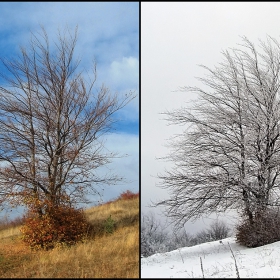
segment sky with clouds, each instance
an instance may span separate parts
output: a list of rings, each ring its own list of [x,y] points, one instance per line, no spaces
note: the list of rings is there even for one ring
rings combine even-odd
[[[135,192],[139,192],[139,2],[0,2],[0,56],[9,58],[19,54],[19,46],[26,46],[30,39],[31,33],[40,32],[40,25],[45,28],[50,40],[56,40],[58,29],[64,30],[66,26],[72,31],[78,26],[78,39],[75,50],[76,57],[81,59],[80,67],[89,72],[94,60],[97,64],[97,86],[103,83],[114,93],[124,94],[132,91],[138,96],[118,113],[116,117],[120,120],[116,127],[116,132],[108,134],[106,141],[106,148],[127,156],[113,161],[109,168],[122,177],[126,177],[126,182],[120,185],[104,188],[102,199],[106,201],[118,197],[121,192],[128,190]]]
[[[163,219],[159,214],[162,210],[148,207],[151,201],[157,201],[168,197],[168,191],[157,187],[159,180],[156,175],[162,173],[170,168],[172,163],[156,159],[168,155],[167,140],[182,132],[183,127],[177,126],[168,126],[161,113],[165,111],[179,108],[188,102],[197,99],[194,94],[175,91],[182,86],[203,86],[195,77],[204,77],[205,71],[198,66],[202,64],[211,68],[222,61],[222,50],[237,47],[241,40],[240,36],[247,36],[249,40],[258,45],[258,39],[265,40],[268,34],[280,41],[279,19],[280,9],[280,3],[276,2],[150,2],[142,2],[141,7],[141,211],[145,213],[152,212],[157,213],[158,219]],[[212,220],[203,219],[194,223],[186,223],[186,231],[193,233],[206,227]],[[227,223],[234,224],[236,216],[232,213],[224,218]]]

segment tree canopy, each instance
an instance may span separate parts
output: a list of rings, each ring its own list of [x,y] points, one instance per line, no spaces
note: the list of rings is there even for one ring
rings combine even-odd
[[[170,141],[170,153],[164,158],[174,163],[173,168],[158,176],[160,180],[159,187],[168,189],[170,197],[154,204],[166,206],[166,214],[173,219],[178,226],[182,226],[186,221],[216,212],[223,212],[230,209],[238,210],[252,222],[259,213],[279,206],[280,158],[280,105],[279,101],[280,71],[280,43],[275,39],[268,36],[266,41],[260,41],[258,48],[246,37],[242,37],[242,43],[239,48],[223,51],[223,61],[213,68],[202,66],[209,75],[198,79],[204,87],[182,87],[182,91],[198,93],[199,99],[189,107],[184,107],[163,113],[171,124],[179,124],[184,125],[186,129],[177,137]]]

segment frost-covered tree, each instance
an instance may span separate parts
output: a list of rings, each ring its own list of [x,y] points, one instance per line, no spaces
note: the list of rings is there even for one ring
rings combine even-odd
[[[163,225],[157,220],[156,219],[154,213],[144,214],[142,212],[141,217],[141,255],[145,257],[149,256],[156,253],[167,252],[169,248],[165,248],[168,241],[168,234],[165,230]]]
[[[193,236],[186,232],[185,228],[181,228],[180,230],[176,230],[174,229],[171,235],[169,242],[169,251],[184,247],[188,247],[194,245],[194,240]]]
[[[151,212],[148,214],[141,214],[141,256],[146,257],[158,253],[162,253],[171,251],[179,248],[191,246],[195,244],[196,240],[182,228],[179,230],[171,230],[171,227],[168,231],[166,228],[160,221],[156,219],[154,214]]]
[[[252,42],[243,36],[241,47],[222,52],[224,60],[217,66],[212,69],[202,65],[209,75],[198,79],[203,83],[203,87],[184,87],[180,90],[199,94],[198,100],[190,106],[163,113],[171,124],[177,124],[184,125],[186,129],[177,137],[172,139],[170,143],[170,154],[164,157],[174,163],[173,168],[158,176],[161,180],[159,186],[170,191],[170,197],[154,204],[166,206],[166,214],[173,219],[177,227],[181,227],[186,221],[216,212],[223,212],[230,209],[241,210],[244,217],[253,223],[255,218],[269,208],[279,206],[280,144],[280,111],[279,107],[280,65],[280,42],[268,36],[266,41],[260,41],[260,49],[256,48]]]

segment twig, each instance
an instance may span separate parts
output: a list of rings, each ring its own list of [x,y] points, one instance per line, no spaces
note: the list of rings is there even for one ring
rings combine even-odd
[[[200,256],[201,269],[203,277],[204,279],[204,273],[203,269],[202,258]]]
[[[239,280],[240,277],[237,264],[236,259],[230,246],[228,242],[228,245],[230,249],[230,250],[235,262],[235,265],[237,277]]]
[[[183,264],[184,262],[184,261],[180,251],[180,248],[178,248],[178,250],[180,254]]]

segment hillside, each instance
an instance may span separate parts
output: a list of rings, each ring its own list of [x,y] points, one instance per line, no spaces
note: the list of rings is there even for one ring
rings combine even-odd
[[[141,278],[204,278],[232,278],[246,278],[277,278],[280,274],[280,242],[278,242],[255,248],[249,248],[237,244],[234,237],[230,237],[220,241],[216,241],[200,244],[195,246],[182,248],[166,253],[157,254],[141,259]]]
[[[97,278],[139,278],[139,195],[131,197],[124,197],[108,203],[90,208],[85,211],[88,219],[94,227],[84,242],[71,247],[62,247],[47,251],[42,250],[38,251],[31,250],[21,239],[20,226],[11,226],[0,229],[0,278]]]

